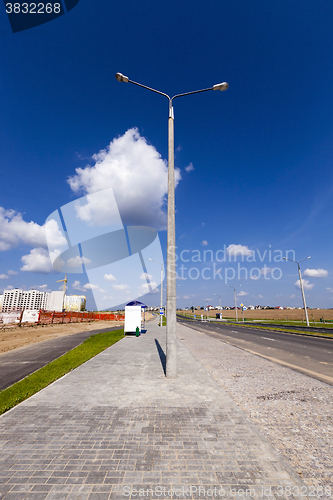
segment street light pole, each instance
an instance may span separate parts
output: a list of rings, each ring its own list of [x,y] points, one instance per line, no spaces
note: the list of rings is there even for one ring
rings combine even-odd
[[[168,139],[168,192],[167,237],[167,297],[166,301],[167,313],[166,338],[166,378],[177,378],[177,348],[176,325],[176,252],[175,229],[175,192],[174,169],[174,119],[173,100],[179,97],[214,90],[218,90],[222,91],[227,90],[229,85],[225,82],[217,84],[212,87],[200,90],[179,94],[172,97],[162,92],[131,80],[126,76],[120,73],[116,73],[115,77],[119,82],[130,83],[164,96],[169,100]]]
[[[221,299],[220,295],[219,295],[215,293],[213,294],[219,297],[219,299],[220,311],[222,311],[221,303]],[[220,313],[221,315],[222,317],[222,313]],[[220,319],[222,319],[221,317]]]
[[[219,297],[219,301],[220,311],[221,309],[221,299],[220,295],[216,294],[213,295],[217,295]]]
[[[232,288],[233,288],[234,292],[234,296],[235,308],[236,322],[238,322],[238,315],[237,304],[236,293],[236,289],[233,287],[227,284],[225,285]]]
[[[298,262],[294,260],[283,257],[283,259],[297,263],[299,276],[301,291],[302,295],[303,303],[305,314],[307,326],[310,327],[309,322],[307,309],[305,297],[302,280],[301,272],[300,267],[300,263],[311,258],[311,256],[308,257]]]

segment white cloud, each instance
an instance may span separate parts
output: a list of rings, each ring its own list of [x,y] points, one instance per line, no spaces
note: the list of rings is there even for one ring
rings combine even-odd
[[[116,281],[116,278],[111,274],[105,274],[104,277],[104,279],[111,282],[112,281]]]
[[[91,289],[92,290],[98,290],[99,288],[99,286],[94,284],[92,284],[88,283],[84,285],[83,288],[85,290]]]
[[[251,250],[246,246],[238,244],[230,244],[227,248],[227,254],[232,257],[232,256],[236,258],[237,256],[246,257],[251,256],[253,255],[253,251]]]
[[[326,278],[328,275],[328,271],[323,269],[306,269],[303,273],[304,276],[322,278]]]
[[[183,298],[186,299],[190,299],[190,297],[186,295],[184,295]]]
[[[258,298],[264,298],[264,295],[263,297],[260,293],[258,296]]]
[[[104,301],[109,300],[113,300],[113,297],[111,296],[103,296],[102,300]]]
[[[308,280],[306,280],[302,279],[303,288],[306,290],[310,290],[315,286],[314,284],[310,284]],[[299,289],[301,288],[300,284],[300,280],[298,280],[295,282],[295,286]]]
[[[289,297],[292,299],[294,299],[296,296],[296,294],[293,294]]]
[[[58,250],[64,246],[67,247],[67,240],[63,235],[60,229],[56,220],[50,218],[43,227],[47,241],[48,248],[54,251]]]
[[[28,255],[24,255],[21,259],[24,265],[19,269],[22,271],[29,272],[46,273],[44,274],[54,272],[50,260],[48,251],[43,248],[33,248]]]
[[[273,269],[265,267],[260,270],[260,271],[262,275],[266,277],[272,270]]]
[[[22,215],[14,210],[7,210],[0,206],[0,251],[5,251],[15,247],[21,244],[40,247],[45,247],[46,243],[45,228],[33,222],[27,222],[23,220]]]
[[[185,167],[186,172],[190,172],[194,170],[194,167],[191,161],[188,166]]]
[[[76,280],[72,285],[72,287],[74,290],[78,290],[82,291],[84,290],[82,286],[81,285],[80,281]]]
[[[150,284],[146,283],[142,284],[139,289],[139,294],[142,295],[149,293],[159,293],[160,290],[155,287],[157,287],[157,283],[155,282],[150,282]]]
[[[49,289],[47,284],[43,284],[45,285],[39,285],[31,287],[30,288],[30,289],[35,290],[39,290],[45,292],[51,292],[51,289]],[[63,287],[60,288],[63,289]]]
[[[116,285],[112,285],[115,290],[119,290],[121,291],[129,289],[129,286],[125,284],[114,284]]]
[[[107,293],[107,291],[101,288],[97,285],[89,283],[86,284],[82,286],[84,291],[89,290],[94,290],[101,293]]]
[[[333,293],[333,288],[329,287],[325,288],[330,292]]]
[[[203,240],[202,243],[203,246],[208,246],[208,241],[207,240]]]
[[[92,262],[88,259],[89,258],[76,256],[69,259],[68,258],[67,265],[70,267],[76,267],[82,264],[89,264]]]
[[[246,292],[242,290],[243,291],[238,292],[240,293],[235,294],[240,297],[242,296],[246,296],[250,294]]]
[[[7,274],[10,275],[16,275],[19,273],[17,272],[12,270],[8,270]]]
[[[142,273],[140,277],[141,280],[145,280],[149,279],[147,280],[151,281],[153,277],[154,276],[147,273]]]
[[[96,221],[106,219],[110,209],[110,201],[108,197],[103,197],[102,191],[111,187],[114,193],[123,223],[135,225],[146,225],[161,229],[166,229],[166,217],[165,206],[167,190],[167,164],[155,148],[147,142],[145,138],[141,136],[136,128],[131,128],[124,135],[114,139],[107,148],[93,156],[94,165],[76,169],[76,174],[68,179],[71,189],[76,193],[92,194],[101,191],[101,197],[90,200],[85,208],[85,216],[92,213]],[[181,178],[180,171],[175,169],[175,186]]]
[[[9,277],[5,274],[1,274],[0,277],[0,279],[8,279]]]

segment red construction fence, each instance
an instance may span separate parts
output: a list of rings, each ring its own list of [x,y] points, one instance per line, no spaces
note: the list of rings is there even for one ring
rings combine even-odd
[[[66,312],[44,311],[45,310],[35,311],[25,310],[23,311],[13,311],[6,313],[0,313],[0,325],[11,324],[35,323],[40,324],[78,323],[83,322],[100,321],[98,320],[111,321],[124,321],[124,314],[116,313],[83,312]]]
[[[68,323],[74,323],[96,321],[100,320],[109,321],[119,321],[124,320],[124,315],[116,313],[106,313],[84,312],[60,312],[40,311],[40,312],[37,324],[45,324]]]

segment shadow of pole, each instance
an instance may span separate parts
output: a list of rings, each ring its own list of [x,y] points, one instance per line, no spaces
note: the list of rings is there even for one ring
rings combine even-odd
[[[166,356],[160,344],[156,338],[155,341],[155,342],[158,352],[160,358],[164,373],[166,376]]]

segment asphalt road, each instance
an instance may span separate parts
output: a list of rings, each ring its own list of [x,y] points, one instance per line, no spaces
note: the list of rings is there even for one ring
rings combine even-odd
[[[102,332],[106,332],[122,328],[118,326],[104,329],[94,329],[82,332],[70,334],[65,336],[39,342],[7,352],[0,354],[0,391],[8,387],[41,368],[79,345],[85,340],[91,336]]]
[[[189,327],[247,351],[253,353],[327,383],[333,386],[333,339],[320,338],[303,335],[278,332],[279,331],[257,329],[253,327],[245,327],[240,325],[230,325],[196,321],[191,321],[178,318],[179,322]]]

